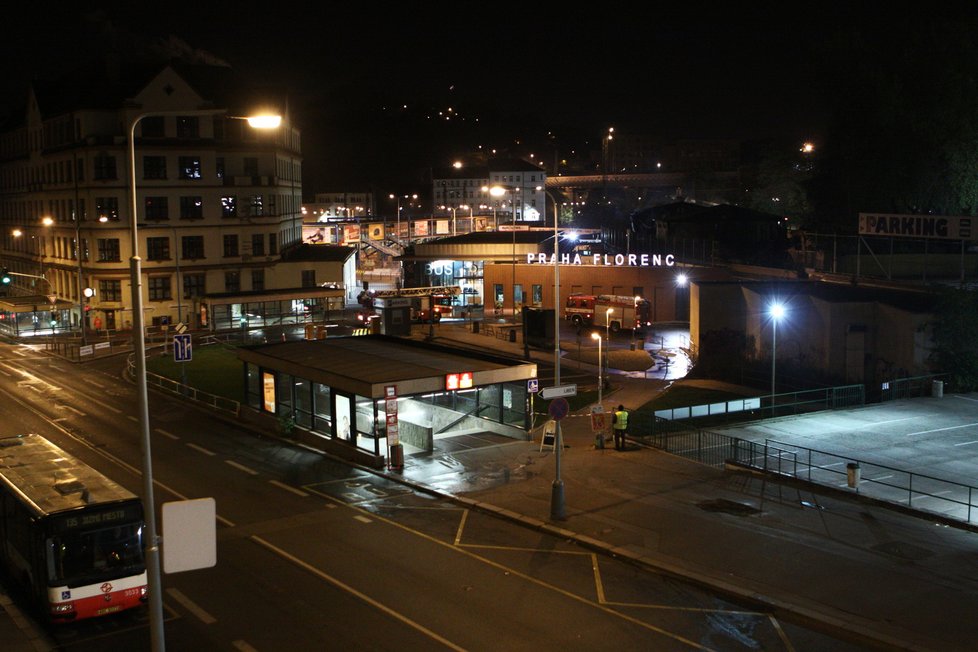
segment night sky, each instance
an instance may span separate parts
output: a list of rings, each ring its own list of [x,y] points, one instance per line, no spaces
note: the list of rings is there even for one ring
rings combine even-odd
[[[114,43],[122,52],[134,47],[181,52],[230,65],[257,83],[274,83],[286,89],[303,133],[304,193],[308,199],[316,191],[374,188],[381,192],[408,192],[420,187],[425,171],[482,148],[521,154],[538,147],[539,157],[597,147],[607,127],[671,138],[784,138],[796,142],[820,136],[832,105],[832,69],[840,59],[823,56],[827,48],[837,47],[840,33],[870,33],[874,38],[914,26],[916,18],[895,12],[882,3],[854,9],[828,8],[811,3],[729,8],[729,3],[685,3],[682,10],[651,2],[643,9],[596,2],[586,13],[567,4],[457,2],[391,9],[387,3],[357,3],[356,9],[323,3],[310,9],[292,2],[270,16],[259,2],[185,5],[142,3],[98,3],[102,9],[39,10],[6,23],[3,51],[4,73],[3,112],[23,110],[18,90],[32,77],[52,77],[72,61]]]

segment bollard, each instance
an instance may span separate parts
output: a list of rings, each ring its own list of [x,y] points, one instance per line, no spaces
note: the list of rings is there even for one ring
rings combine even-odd
[[[399,470],[403,469],[403,447],[400,443],[390,446],[390,458],[388,468],[394,470]]]
[[[858,463],[847,463],[847,483],[849,487],[858,489],[858,486],[861,480],[861,470]]]
[[[596,449],[604,449],[604,437],[603,432],[599,432],[595,434],[595,445],[594,443]]]

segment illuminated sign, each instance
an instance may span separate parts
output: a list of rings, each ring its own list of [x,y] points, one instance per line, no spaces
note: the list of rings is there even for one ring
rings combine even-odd
[[[656,254],[601,254],[585,255],[568,253],[560,255],[559,263],[563,265],[577,265],[631,267],[654,267],[665,266],[670,267],[675,265],[675,256],[671,254],[664,255]],[[535,253],[527,253],[526,264],[538,264],[553,265],[555,261],[555,254]]]
[[[878,235],[959,240],[976,240],[972,222],[974,218],[966,217],[923,215],[885,214],[872,214],[860,213],[858,226],[860,235]]]
[[[461,373],[446,374],[446,382],[445,386],[447,391],[462,389],[473,388],[473,372],[461,372]]]

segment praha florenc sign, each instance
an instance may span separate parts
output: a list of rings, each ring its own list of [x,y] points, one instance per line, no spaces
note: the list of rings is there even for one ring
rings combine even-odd
[[[873,214],[859,213],[859,235],[877,235],[958,240],[974,240],[976,235],[973,229],[973,221],[977,218],[951,216],[889,214]]]
[[[604,254],[582,255],[581,254],[560,254],[559,263],[563,265],[582,265],[626,267],[654,267],[665,266],[670,267],[675,265],[675,257],[671,254],[666,255],[652,254],[618,254],[614,255]],[[539,254],[527,253],[526,264],[540,264],[553,265],[555,261],[555,254],[537,253]]]

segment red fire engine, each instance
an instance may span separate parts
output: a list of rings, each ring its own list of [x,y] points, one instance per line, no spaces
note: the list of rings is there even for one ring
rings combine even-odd
[[[640,330],[651,325],[650,302],[640,297],[609,295],[597,295],[571,294],[567,299],[564,318],[579,326],[607,326],[613,333],[626,328]]]

